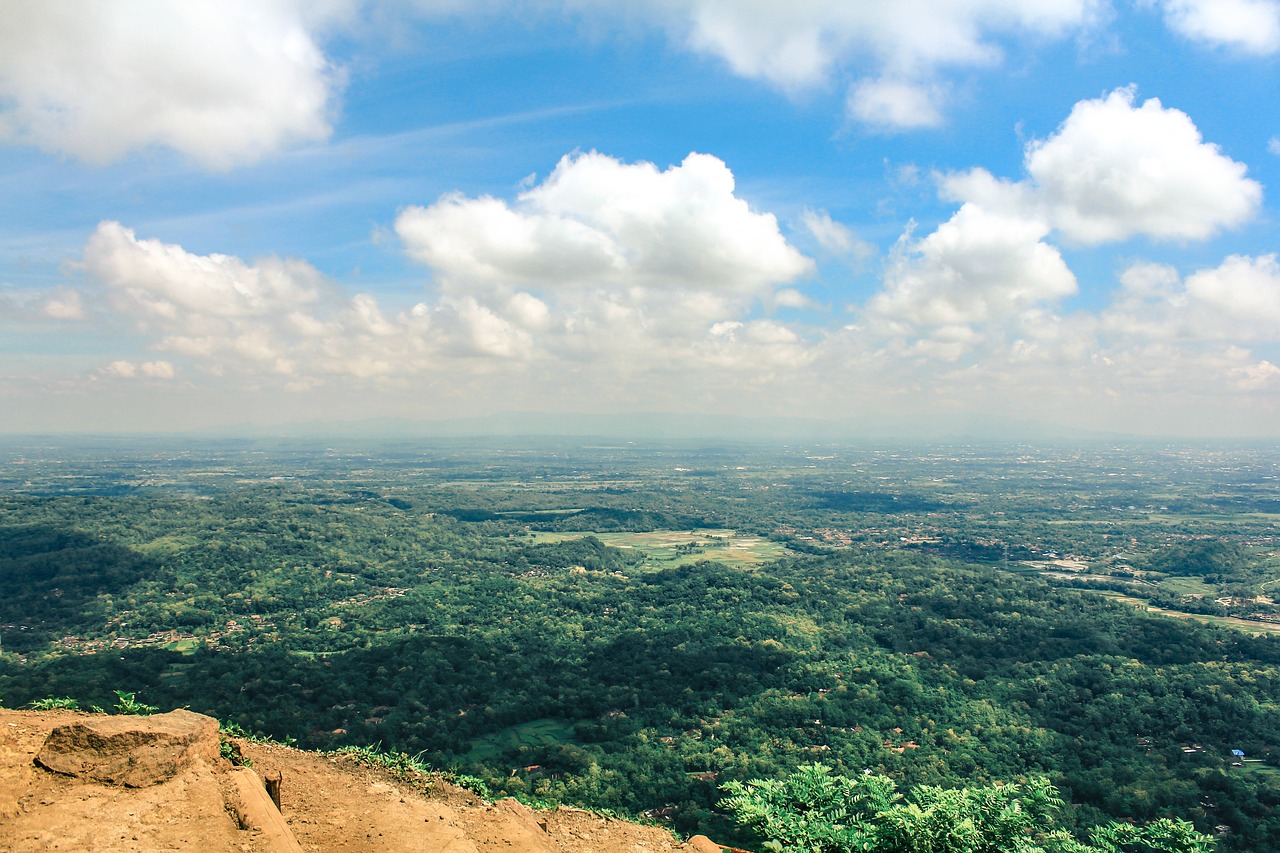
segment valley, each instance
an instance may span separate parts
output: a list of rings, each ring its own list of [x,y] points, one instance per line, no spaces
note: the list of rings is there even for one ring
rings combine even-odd
[[[610,443],[547,439],[410,442],[235,441],[176,446],[148,440],[7,440],[0,453],[0,699],[10,709],[52,696],[103,707],[119,688],[163,709],[184,707],[317,750],[374,744],[474,776],[496,794],[642,815],[680,832],[748,843],[717,805],[728,782],[777,777],[815,760],[850,776],[869,770],[906,785],[977,785],[1047,776],[1070,802],[1060,822],[1077,832],[1102,821],[1185,817],[1227,850],[1264,850],[1280,830],[1280,661],[1275,584],[1280,575],[1280,457],[1268,448],[1143,446],[1017,447]]]

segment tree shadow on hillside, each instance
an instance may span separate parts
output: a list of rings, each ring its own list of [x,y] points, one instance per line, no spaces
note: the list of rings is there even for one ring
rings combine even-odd
[[[103,627],[96,599],[102,594],[119,595],[142,578],[155,575],[158,566],[151,560],[111,540],[74,530],[40,526],[0,526],[0,627],[5,651],[24,653],[36,650],[58,637]]]

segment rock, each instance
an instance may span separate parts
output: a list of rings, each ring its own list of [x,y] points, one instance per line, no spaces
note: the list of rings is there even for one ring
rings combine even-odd
[[[719,845],[713,842],[706,835],[695,835],[689,839],[686,844],[686,848],[694,853],[722,853],[723,848]]]
[[[129,716],[92,717],[56,727],[50,733],[35,760],[38,765],[54,772],[99,782],[137,788],[158,784],[176,776],[198,761],[215,764],[219,757],[218,722],[212,718],[182,709],[149,717]]]

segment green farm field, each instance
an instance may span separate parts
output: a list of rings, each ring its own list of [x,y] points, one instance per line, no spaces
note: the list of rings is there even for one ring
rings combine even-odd
[[[759,536],[743,534],[727,529],[701,529],[694,531],[663,530],[648,532],[594,533],[589,531],[573,532],[536,532],[533,541],[540,543],[549,543],[594,536],[606,545],[629,551],[642,551],[646,556],[641,568],[654,570],[696,563],[702,561],[712,561],[736,568],[753,568],[779,559],[787,553],[785,546]]]
[[[562,720],[544,718],[512,726],[477,739],[465,757],[467,761],[481,763],[493,761],[505,753],[518,751],[522,747],[531,748],[552,746],[573,741],[573,727]]]

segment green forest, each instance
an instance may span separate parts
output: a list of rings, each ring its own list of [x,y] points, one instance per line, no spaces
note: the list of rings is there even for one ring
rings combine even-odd
[[[616,810],[730,843],[759,844],[761,834],[725,809],[725,792],[820,765],[842,779],[886,778],[901,790],[1051,784],[1064,802],[1057,825],[1081,840],[1100,824],[1187,820],[1227,851],[1270,851],[1280,831],[1280,611],[1270,597],[1280,584],[1280,453],[1256,447],[878,447],[589,442],[580,439],[362,442],[213,441],[184,447],[138,439],[9,439],[0,446],[0,703],[14,709],[51,696],[107,707],[120,689],[164,710],[182,706],[311,749],[373,744],[483,779],[494,794]]]

